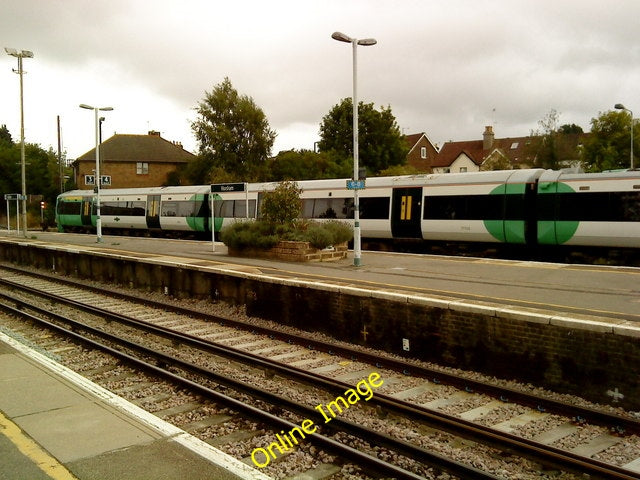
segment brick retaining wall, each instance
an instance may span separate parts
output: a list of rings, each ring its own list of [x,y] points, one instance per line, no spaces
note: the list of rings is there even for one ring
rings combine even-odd
[[[202,261],[179,259],[182,263],[176,265],[153,255],[138,254],[129,256],[102,251],[86,252],[79,249],[2,240],[0,244],[0,259],[22,265],[28,265],[80,278],[88,278],[180,297],[194,297],[245,305],[249,314],[313,332],[321,332],[349,342],[380,348],[399,355],[410,356],[459,368],[476,370],[491,375],[528,382],[562,392],[578,394],[595,401],[609,404],[612,399],[610,392],[617,390],[625,396],[619,405],[640,411],[640,330],[637,325],[619,321],[608,322],[596,317],[568,318],[541,312],[432,298],[382,290],[370,290],[329,283],[320,284],[231,270],[227,267],[204,267]],[[403,351],[403,341],[408,341],[410,350]]]

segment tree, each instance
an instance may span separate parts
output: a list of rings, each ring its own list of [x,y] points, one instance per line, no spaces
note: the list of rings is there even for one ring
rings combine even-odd
[[[360,102],[358,106],[359,154],[359,166],[366,168],[369,174],[374,175],[387,168],[405,163],[408,148],[389,106],[377,111],[372,103],[366,104]],[[330,152],[345,160],[353,158],[353,106],[351,98],[345,98],[324,117],[320,126],[320,141],[318,145],[321,152]]]
[[[220,168],[238,181],[254,181],[264,179],[267,163],[277,133],[271,129],[264,113],[249,96],[239,94],[233,87],[229,79],[225,78],[221,84],[215,86],[212,91],[207,93],[196,109],[198,117],[191,125],[199,145],[199,158],[196,162],[197,166],[188,170],[191,174],[196,173],[198,178],[189,177],[194,183],[211,182],[210,174],[215,167]]]
[[[4,142],[5,143],[10,145],[14,144],[10,133],[6,126],[6,124],[3,124],[0,128],[0,143]]]
[[[591,134],[584,144],[583,158],[584,169],[590,172],[599,172],[604,170],[623,169],[630,167],[630,115],[625,111],[600,112],[599,117],[591,119]]]
[[[329,153],[316,153],[309,150],[291,150],[279,152],[277,156],[270,160],[269,167],[269,180],[273,181],[318,179],[325,178],[334,178],[351,177],[352,167],[350,162],[344,161]]]
[[[301,208],[301,204],[300,195],[302,191],[295,182],[286,181],[278,184],[276,188],[272,191],[264,192],[261,208],[262,219],[268,223],[284,225],[291,224],[300,216]]]
[[[557,169],[572,165],[579,161],[581,156],[578,146],[580,142],[579,139],[583,132],[581,127],[575,124],[558,126],[559,114],[554,108],[543,119],[538,122],[541,130],[536,130],[531,132],[531,141],[527,148],[527,153],[534,158],[533,165],[535,167],[553,169]]]

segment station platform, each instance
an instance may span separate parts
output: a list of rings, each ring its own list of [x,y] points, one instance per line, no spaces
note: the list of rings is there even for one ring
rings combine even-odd
[[[502,307],[530,309],[556,316],[589,316],[633,323],[640,322],[640,268],[614,266],[563,264],[510,260],[366,251],[362,252],[362,266],[353,266],[353,251],[349,252],[348,258],[334,261],[301,263],[229,256],[224,244],[201,241],[115,236],[104,235],[102,243],[96,243],[96,235],[33,231],[23,242],[37,244],[41,243],[87,249],[92,251],[141,257],[160,262],[189,264],[289,279],[293,281],[327,283],[374,289],[463,301],[488,303]],[[0,231],[0,239],[20,241],[15,232]]]
[[[267,480],[269,477],[199,440],[67,369],[53,360],[23,345],[0,331],[0,436],[1,480],[145,480],[209,479],[232,480]]]

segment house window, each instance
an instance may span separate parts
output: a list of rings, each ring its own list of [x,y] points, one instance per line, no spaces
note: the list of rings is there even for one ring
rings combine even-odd
[[[148,162],[137,162],[136,165],[136,172],[138,175],[147,174],[149,173],[149,169]]]
[[[427,149],[424,145],[422,148],[421,146],[421,157],[422,159],[426,159],[427,157]]]
[[[462,173],[466,173],[468,171],[467,167],[460,167],[459,172]]]

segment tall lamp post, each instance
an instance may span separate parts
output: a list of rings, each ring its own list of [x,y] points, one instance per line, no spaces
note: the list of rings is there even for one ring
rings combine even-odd
[[[353,105],[353,181],[359,181],[359,160],[358,137],[358,112],[357,89],[357,46],[373,46],[378,42],[372,38],[358,40],[348,36],[340,32],[335,32],[330,36],[335,40],[352,44],[353,60],[353,97],[352,101]],[[358,187],[354,188],[354,266],[361,266],[361,240]]]
[[[100,128],[99,111],[112,111],[113,107],[95,107],[85,104],[79,104],[80,108],[86,109],[94,111],[95,123],[95,141],[96,145],[95,149],[96,153],[95,184],[94,190],[96,194],[96,219],[97,243],[103,243],[102,234],[101,212],[100,195],[101,180],[100,171],[100,158],[99,154],[100,140]]]
[[[27,233],[26,193],[25,147],[24,138],[24,120],[23,97],[23,58],[33,58],[33,52],[26,50],[19,51],[13,48],[5,48],[6,53],[11,56],[18,58],[18,69],[13,71],[20,75],[20,107],[21,129],[20,133],[21,145],[21,167],[22,211],[22,225],[23,235],[26,239]]]
[[[623,110],[626,111],[630,113],[631,121],[631,130],[630,128],[631,133],[630,154],[630,169],[633,170],[634,168],[634,154],[633,145],[634,141],[633,130],[633,112],[625,107],[623,104],[619,103],[615,105],[615,109]]]

